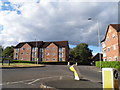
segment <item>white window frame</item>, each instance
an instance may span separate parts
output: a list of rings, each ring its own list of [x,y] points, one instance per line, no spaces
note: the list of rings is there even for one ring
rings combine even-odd
[[[109,48],[108,46],[107,51],[110,52],[110,47]]]
[[[47,52],[46,55],[49,56],[51,54]]]
[[[116,36],[115,34],[112,34],[112,35],[113,40]]]
[[[116,50],[117,49],[116,45],[113,45],[113,50]]]

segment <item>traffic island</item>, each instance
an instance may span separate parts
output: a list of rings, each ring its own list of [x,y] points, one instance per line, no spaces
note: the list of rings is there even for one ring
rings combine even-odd
[[[67,88],[72,89],[76,89],[79,88],[77,89],[84,88],[92,88],[90,89],[94,88],[92,89],[98,89],[102,90],[102,85],[99,83],[92,82],[88,80],[84,79],[82,79],[78,81],[71,79],[69,80],[61,80],[51,81],[45,82],[43,85],[45,86],[43,88],[49,88],[50,87],[58,89],[67,89]],[[39,87],[41,88],[43,87]]]

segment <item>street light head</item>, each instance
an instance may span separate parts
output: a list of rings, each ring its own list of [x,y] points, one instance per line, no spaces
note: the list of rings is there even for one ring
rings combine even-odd
[[[88,20],[92,20],[92,18],[88,18]]]

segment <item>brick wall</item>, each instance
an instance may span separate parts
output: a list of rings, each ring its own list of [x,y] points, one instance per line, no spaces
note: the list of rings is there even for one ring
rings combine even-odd
[[[57,62],[58,60],[58,46],[57,46],[53,43],[52,43],[44,49],[44,60],[42,61],[47,62]]]
[[[26,44],[23,45],[20,49],[19,56],[19,60],[30,61],[31,61],[31,46],[30,45],[26,43]]]
[[[102,41],[103,51],[103,60],[105,61],[106,58],[107,60],[108,61],[115,61],[115,58],[118,58],[119,60],[119,49],[118,38],[118,34],[116,30],[111,26],[109,26],[105,41],[103,43]],[[104,56],[105,53],[104,52],[106,49],[106,56]],[[105,48],[104,46],[105,44]]]

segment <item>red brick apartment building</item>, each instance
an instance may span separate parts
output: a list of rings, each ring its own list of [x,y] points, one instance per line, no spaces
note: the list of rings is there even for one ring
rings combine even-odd
[[[53,62],[66,61],[68,60],[69,52],[69,48],[68,41],[62,41],[46,42],[40,41],[37,41],[33,42],[22,42],[15,46],[14,51],[14,59],[17,60],[31,61],[35,61],[39,60],[37,61],[48,62]]]
[[[120,24],[112,24],[108,25],[108,26],[105,37],[104,38],[102,41],[102,45],[103,59],[105,61],[120,61]]]

